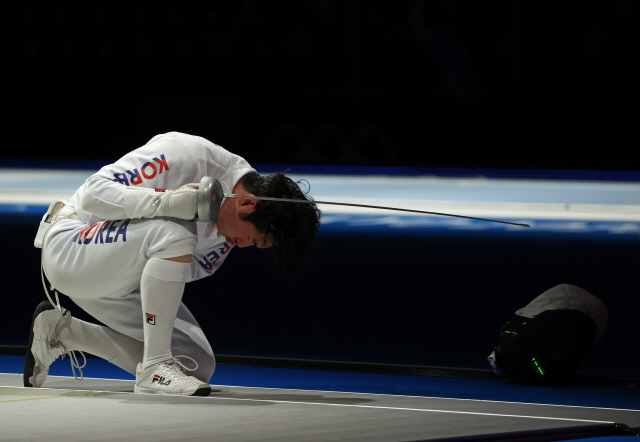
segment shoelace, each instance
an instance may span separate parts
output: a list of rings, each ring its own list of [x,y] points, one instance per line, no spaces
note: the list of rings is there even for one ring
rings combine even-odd
[[[61,355],[61,359],[68,355],[70,359],[70,363],[74,377],[77,381],[83,379],[83,373],[82,368],[84,368],[87,363],[85,354],[81,351],[77,350],[82,356],[84,361],[83,365],[79,365],[78,359],[76,355],[76,350],[68,350],[64,347],[60,341],[52,341],[48,344],[52,347],[61,347],[65,353]],[[76,374],[76,367],[80,373],[80,379]],[[67,314],[68,310],[65,309],[63,316]],[[58,331],[56,328],[55,332],[57,336]]]
[[[193,371],[197,370],[198,366],[198,363],[192,358],[188,356],[184,355],[178,355],[172,357],[164,363],[165,365],[169,366],[176,365],[180,367],[175,367],[182,371],[184,375],[185,373],[186,375],[186,371]],[[187,367],[176,358],[185,358],[190,360],[195,363],[195,367],[193,368],[189,368]]]
[[[83,373],[82,368],[85,367],[87,362],[85,354],[81,351],[77,350],[82,356],[84,361],[83,365],[79,365],[79,363],[76,354],[75,355],[76,350],[71,350],[67,351],[60,341],[53,341],[49,342],[49,347],[54,348],[61,347],[65,353],[61,355],[61,359],[68,355],[70,359],[71,368],[75,379],[78,380],[83,380]],[[80,377],[78,378],[76,371],[77,368],[80,373]]]
[[[82,356],[84,360],[84,364],[80,366],[74,349],[67,351],[65,347],[58,341],[52,341],[47,344],[52,348],[62,347],[65,352],[61,357],[63,360],[66,355],[69,355],[72,371],[75,379],[79,380],[83,379],[83,374],[82,370],[86,365],[87,362],[85,354],[79,350],[78,351]],[[41,278],[45,294],[51,304],[63,314],[63,316],[68,312],[63,310],[60,304],[58,291],[54,289],[56,303],[54,303],[47,289],[44,277],[43,264],[43,255],[41,252]],[[80,373],[80,379],[76,374],[76,367]],[[57,330],[55,332],[57,336]]]

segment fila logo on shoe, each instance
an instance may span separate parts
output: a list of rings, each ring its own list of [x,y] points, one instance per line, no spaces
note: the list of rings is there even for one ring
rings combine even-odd
[[[170,385],[171,381],[172,380],[165,380],[165,378],[155,374],[152,380],[152,383],[157,382],[160,384],[158,385],[166,385],[166,386]]]

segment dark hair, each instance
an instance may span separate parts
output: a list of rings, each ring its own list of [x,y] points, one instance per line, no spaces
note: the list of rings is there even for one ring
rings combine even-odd
[[[587,315],[577,310],[563,310],[546,310],[532,318],[528,318],[516,315],[503,327],[496,341],[495,350],[495,362],[505,375],[517,382],[541,385],[549,385],[565,382],[571,373],[576,370],[590,352],[594,342],[596,331],[595,321]]]
[[[266,243],[270,241],[277,251],[277,259],[289,276],[294,276],[311,256],[316,233],[320,225],[319,219],[321,212],[314,203],[297,203],[262,200],[257,203],[254,211],[243,220],[253,223],[258,231],[264,234]],[[262,176],[255,172],[251,172],[244,177],[242,183],[243,187],[253,195],[271,197],[313,201],[313,199],[300,189],[300,182],[296,182],[280,173]]]

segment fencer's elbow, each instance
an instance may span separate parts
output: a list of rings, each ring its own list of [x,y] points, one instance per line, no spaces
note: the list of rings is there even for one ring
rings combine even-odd
[[[80,199],[80,203],[83,210],[91,214],[99,217],[105,219],[110,219],[107,213],[104,209],[104,202],[102,201],[94,195],[90,194],[89,192],[85,192]]]
[[[112,219],[114,214],[114,209],[119,212],[121,208],[117,203],[118,197],[124,190],[119,187],[125,187],[115,183],[105,183],[104,178],[94,177],[89,178],[85,183],[84,190],[80,196],[80,203],[83,209],[87,212],[104,219]],[[111,184],[115,184],[118,188],[114,189],[109,188]]]
[[[82,199],[95,195],[99,192],[100,188],[104,186],[103,182],[105,178],[98,177],[100,176],[93,175],[86,180],[83,186],[85,191],[82,196]]]

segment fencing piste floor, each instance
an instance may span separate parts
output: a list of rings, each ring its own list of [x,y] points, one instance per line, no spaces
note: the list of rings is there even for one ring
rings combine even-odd
[[[38,440],[91,441],[114,440],[157,441],[183,440],[188,441],[212,440],[221,441],[412,441],[435,440],[475,441],[496,440],[565,440],[605,436],[624,432],[624,428],[640,429],[640,410],[628,408],[581,406],[568,403],[609,404],[613,401],[626,406],[640,397],[639,389],[599,389],[579,388],[538,389],[497,381],[361,374],[328,372],[320,375],[327,379],[348,376],[354,390],[377,390],[369,384],[396,382],[397,389],[402,382],[416,385],[418,392],[436,391],[448,391],[453,397],[435,397],[420,395],[383,394],[311,389],[319,380],[311,370],[284,370],[284,376],[298,376],[310,389],[219,385],[212,385],[213,393],[207,398],[133,394],[133,380],[90,378],[79,380],[64,376],[49,376],[42,389],[22,388],[22,375],[18,373],[0,374],[0,440],[15,441]],[[277,374],[271,383],[267,379],[278,370],[255,368],[247,371],[238,366],[240,375],[232,379],[246,384],[271,385],[279,383]],[[492,398],[502,389],[503,397],[520,396],[524,401],[500,401],[455,397],[457,384],[477,396],[479,382]],[[543,390],[550,404],[525,402]],[[218,380],[229,380],[231,366],[222,369]],[[573,390],[574,400],[566,394]]]

